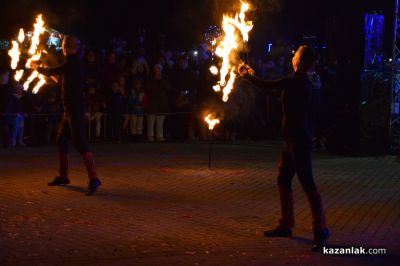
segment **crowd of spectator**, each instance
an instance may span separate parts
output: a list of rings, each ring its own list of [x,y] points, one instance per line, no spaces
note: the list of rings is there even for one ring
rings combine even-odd
[[[278,136],[280,128],[280,112],[279,99],[270,98],[263,92],[246,81],[238,78],[228,103],[223,103],[220,96],[211,89],[218,79],[210,73],[209,67],[219,62],[205,44],[188,51],[159,49],[150,53],[144,46],[138,46],[130,50],[118,47],[107,49],[93,49],[87,46],[82,49],[82,61],[85,73],[85,97],[88,138],[92,141],[146,141],[153,142],[220,139],[220,140],[257,139]],[[1,134],[0,143],[4,146],[28,145],[35,146],[54,142],[57,132],[57,126],[63,112],[60,100],[60,87],[57,78],[49,80],[37,95],[24,91],[21,85],[13,81],[13,72],[2,66],[0,80],[0,120]],[[257,73],[261,78],[274,79],[290,74],[290,50],[276,55],[262,55],[259,60],[254,57],[246,58],[249,63],[255,67]],[[329,78],[330,72],[335,71],[333,64],[326,64],[319,70],[323,77],[322,83],[317,73],[310,77],[314,81],[315,108],[321,108],[321,88]],[[222,123],[211,134],[203,119],[205,114],[210,111],[223,116]],[[42,58],[44,64],[51,67],[62,63],[63,56],[53,46]],[[322,134],[318,128],[314,131],[317,137]],[[0,57],[8,57],[5,50]],[[318,124],[319,116],[312,119]]]

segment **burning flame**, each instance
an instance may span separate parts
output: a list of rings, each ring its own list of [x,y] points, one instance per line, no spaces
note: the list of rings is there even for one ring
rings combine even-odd
[[[213,130],[216,125],[220,123],[220,120],[215,118],[212,118],[212,115],[210,114],[205,117],[205,121],[207,122],[209,126],[209,130]]]
[[[28,59],[25,66],[26,68],[30,68],[30,63],[33,61],[38,61],[40,59],[41,55],[41,54],[39,51],[38,53],[34,55],[30,58]]]
[[[33,94],[37,94],[37,93],[42,86],[46,84],[46,80],[44,76],[41,74],[39,74],[38,79],[39,77],[39,81],[33,89],[32,92]]]
[[[230,78],[227,84],[223,89],[223,101],[226,102],[228,101],[229,97],[229,95],[233,89],[233,86],[235,81],[236,75],[233,70],[234,69],[231,69],[230,76]]]
[[[8,53],[11,58],[11,67],[12,69],[16,69],[18,65],[20,55],[19,46],[18,42],[14,41],[12,41],[12,47],[8,52]]]
[[[31,39],[31,44],[28,53],[30,56],[25,64],[25,68],[30,68],[31,61],[36,61],[40,59],[41,55],[41,51],[38,50],[38,46],[40,42],[40,35],[44,33],[45,29],[44,26],[44,22],[40,13],[36,18],[36,22],[34,25],[34,30]],[[25,41],[25,31],[21,28],[18,35],[18,41],[12,41],[12,48],[8,52],[11,58],[11,69],[17,69],[21,53],[20,49],[23,48],[21,44]],[[28,89],[30,85],[35,79],[39,79],[32,91],[35,95],[39,90],[46,82],[45,77],[37,72],[38,71],[33,71],[23,85],[25,91]],[[21,69],[17,70],[14,76],[15,80],[19,82],[23,76],[25,70]]]
[[[218,75],[219,70],[218,69],[216,66],[211,66],[210,68],[210,72],[214,75]]]
[[[14,77],[16,81],[20,81],[21,77],[22,78],[24,71],[25,70],[17,70],[15,76]]]
[[[217,84],[218,85],[213,86],[213,90],[216,92],[217,92],[221,91],[221,87]]]
[[[217,40],[213,40],[212,45],[216,47],[215,54],[222,59],[222,64],[219,70],[216,66],[212,66],[209,71],[214,75],[220,75],[220,78],[217,84],[213,86],[214,91],[219,92],[222,90],[222,99],[225,103],[229,100],[229,96],[232,91],[233,90],[236,76],[235,72],[236,72],[241,62],[238,62],[238,55],[241,50],[243,50],[243,44],[249,41],[249,33],[253,28],[253,21],[246,21],[246,12],[250,10],[250,5],[247,3],[242,1],[241,9],[239,14],[237,14],[233,17],[225,14],[222,22],[223,36],[221,41],[217,44]],[[209,125],[209,129],[212,130],[220,121],[217,119],[211,119],[212,115],[208,114],[205,118],[205,120]]]
[[[241,12],[233,17],[224,14],[223,18],[222,27],[224,32],[223,39],[216,48],[216,55],[222,59],[222,65],[219,71],[220,75],[219,86],[223,88],[223,100],[224,102],[228,101],[230,92],[232,91],[236,75],[234,73],[237,69],[237,56],[241,49],[243,42],[247,42],[249,38],[249,33],[253,27],[253,21],[246,21],[246,12],[250,9],[250,5],[248,3],[242,2]],[[218,73],[214,65],[210,70],[212,74]],[[238,30],[241,34],[236,34]]]
[[[31,45],[29,50],[29,54],[32,55],[34,55],[35,54],[37,50],[37,46],[39,45],[40,40],[40,36],[45,30],[44,26],[44,22],[42,19],[42,14],[39,14],[36,19],[36,23],[34,25],[34,30],[31,41]]]
[[[19,43],[23,43],[25,39],[25,34],[23,29],[21,28],[19,32],[18,39]]]
[[[38,78],[36,77],[40,74],[36,71],[34,71],[28,78],[26,81],[23,86],[25,91],[27,91],[31,82],[36,78]]]

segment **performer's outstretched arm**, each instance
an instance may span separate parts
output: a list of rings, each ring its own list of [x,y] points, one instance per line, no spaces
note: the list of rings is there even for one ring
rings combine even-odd
[[[258,87],[262,89],[268,94],[274,96],[279,97],[284,89],[284,79],[278,80],[264,80],[256,77],[248,73],[244,75],[244,77]]]
[[[38,67],[37,70],[40,73],[46,76],[48,76],[61,75],[63,71],[64,65],[61,66],[52,68],[48,68]]]
[[[30,64],[31,68],[39,72],[39,73],[49,77],[52,76],[57,75],[61,75],[63,71],[64,67],[65,69],[65,64],[62,65],[57,67],[49,68],[40,67],[36,62],[32,61]]]

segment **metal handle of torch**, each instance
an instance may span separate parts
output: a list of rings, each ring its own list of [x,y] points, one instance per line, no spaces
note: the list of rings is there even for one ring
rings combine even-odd
[[[211,169],[211,161],[212,145],[211,134],[211,130],[208,131],[208,136],[210,141],[209,142],[209,150],[208,148],[209,152],[209,155],[208,168]]]

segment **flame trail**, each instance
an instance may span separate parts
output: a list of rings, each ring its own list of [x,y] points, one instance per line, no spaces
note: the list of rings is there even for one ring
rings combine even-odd
[[[29,54],[32,55],[36,54],[37,48],[37,47],[39,44],[40,40],[40,36],[45,30],[44,26],[44,22],[42,19],[42,14],[39,14],[36,19],[36,23],[34,25],[34,30],[31,41],[31,45],[29,50]]]
[[[34,71],[28,78],[26,82],[25,82],[23,86],[25,91],[27,91],[31,82],[36,78],[38,78],[36,77],[40,74],[36,71]]]
[[[210,72],[214,75],[218,75],[219,71],[217,67],[215,66],[211,66],[210,68]]]
[[[228,101],[230,92],[232,91],[234,82],[236,75],[232,75],[237,69],[237,58],[244,42],[248,42],[249,37],[249,33],[253,28],[253,21],[246,21],[246,12],[250,9],[250,5],[242,1],[241,12],[234,17],[224,14],[222,26],[224,32],[223,39],[218,45],[215,52],[218,57],[222,58],[222,65],[219,71],[220,75],[220,79],[218,85],[223,88],[224,92],[223,100],[224,102]],[[217,73],[215,65],[210,68],[210,70],[213,74]],[[238,31],[241,34],[237,34]]]
[[[205,121],[209,124],[209,130],[213,130],[216,125],[220,123],[220,120],[215,118],[212,118],[212,115],[210,114],[205,117]]]
[[[44,85],[45,85],[46,81],[45,77],[41,74],[39,74],[38,79],[39,77],[39,81],[33,89],[32,92],[33,94],[37,94],[40,88]]]
[[[25,39],[25,34],[23,29],[21,28],[19,32],[18,39],[19,43],[23,43]]]
[[[19,46],[18,42],[14,41],[12,41],[12,47],[8,52],[8,54],[11,58],[11,67],[12,69],[16,69],[18,65],[20,55]]]
[[[20,81],[21,77],[22,78],[24,71],[25,70],[20,69],[22,70],[17,70],[15,76],[14,77],[17,82]]]
[[[233,89],[236,76],[235,72],[238,70],[238,62],[239,52],[243,50],[243,44],[249,41],[249,33],[253,28],[253,21],[246,21],[246,12],[250,10],[250,5],[247,3],[242,1],[241,9],[239,14],[237,13],[234,17],[224,14],[222,23],[223,35],[222,40],[218,43],[216,39],[212,43],[213,46],[217,45],[215,52],[216,55],[222,59],[222,64],[220,70],[215,66],[210,67],[210,72],[214,75],[220,75],[220,78],[217,84],[213,86],[214,91],[218,92],[223,91],[222,99],[225,103],[229,100],[229,96]],[[210,114],[204,119],[209,125],[210,130],[214,129],[215,123],[211,126],[212,120],[210,120],[211,115]]]

